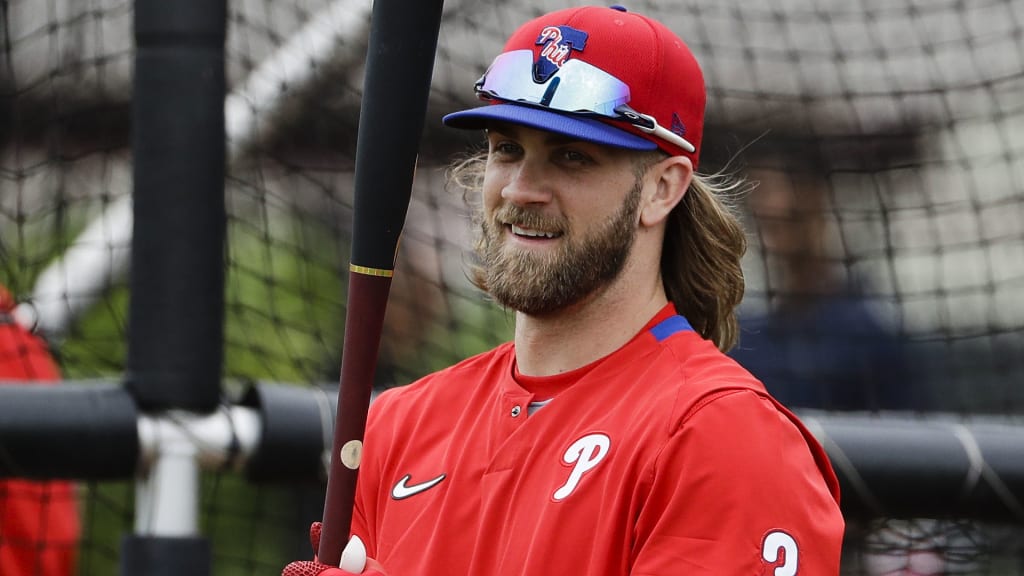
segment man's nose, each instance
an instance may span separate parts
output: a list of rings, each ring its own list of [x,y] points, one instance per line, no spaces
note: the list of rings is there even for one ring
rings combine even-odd
[[[502,198],[511,203],[521,206],[550,202],[552,195],[549,185],[544,176],[543,169],[534,162],[524,160],[516,169],[502,190]]]

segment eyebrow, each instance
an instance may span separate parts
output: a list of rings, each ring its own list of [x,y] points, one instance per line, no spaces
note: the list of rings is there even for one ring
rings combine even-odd
[[[517,125],[505,122],[491,122],[486,129],[487,132],[493,132],[514,138],[520,136],[521,128]],[[582,139],[537,129],[546,133],[545,143],[553,145],[557,145],[573,143],[590,143]]]

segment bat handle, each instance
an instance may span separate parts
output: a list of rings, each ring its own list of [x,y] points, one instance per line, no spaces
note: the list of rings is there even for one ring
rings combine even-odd
[[[344,340],[337,414],[320,541],[317,557],[320,563],[331,566],[338,566],[350,531],[363,440],[391,281],[391,276],[369,274],[353,271],[349,275],[345,336]]]

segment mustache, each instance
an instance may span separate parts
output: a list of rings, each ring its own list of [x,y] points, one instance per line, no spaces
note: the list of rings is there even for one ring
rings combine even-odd
[[[513,225],[526,228],[551,232],[563,233],[567,231],[568,225],[564,218],[546,215],[514,205],[506,204],[495,211],[491,218],[491,222],[496,226],[505,225]]]

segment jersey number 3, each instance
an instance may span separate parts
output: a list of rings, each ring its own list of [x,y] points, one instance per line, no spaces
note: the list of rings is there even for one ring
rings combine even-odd
[[[799,552],[795,539],[787,533],[779,530],[772,530],[765,535],[762,546],[762,558],[765,563],[765,568],[763,572],[764,576],[797,576]]]

